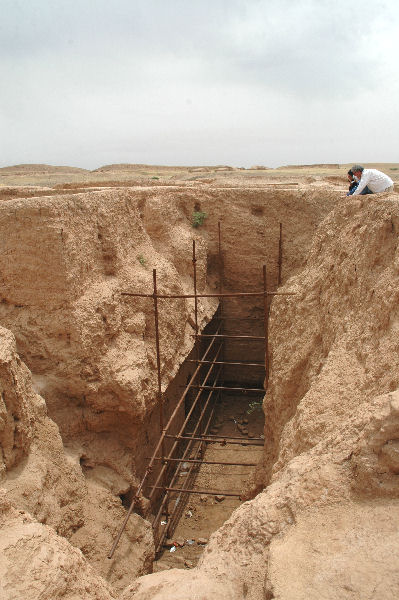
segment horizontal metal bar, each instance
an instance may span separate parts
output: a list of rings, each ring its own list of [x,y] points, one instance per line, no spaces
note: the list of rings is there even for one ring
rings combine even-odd
[[[265,393],[265,389],[263,388],[241,388],[237,387],[217,386],[207,386],[195,385],[191,385],[190,388],[202,389],[206,390],[211,389],[216,391],[220,390],[231,391],[235,391],[245,393]]]
[[[154,457],[156,458],[153,460],[168,462],[190,463],[201,464],[216,465],[239,466],[244,466],[255,467],[259,463],[254,463],[232,462],[210,461],[203,460],[199,459],[198,460],[194,459],[178,458],[170,458]]]
[[[113,555],[128,521],[138,498],[151,471],[153,464],[153,460],[150,460],[147,466],[144,474],[136,491],[136,494],[133,498],[124,519],[121,527],[114,541],[107,558],[111,559]],[[191,377],[188,385],[183,393],[169,418],[165,428],[162,432],[152,456],[156,456],[160,450],[167,431],[171,425],[175,417],[189,390],[189,385],[195,378],[200,368],[198,365]],[[209,344],[203,355],[204,360],[206,358],[215,341],[213,338]],[[190,414],[194,409],[196,401],[195,400],[185,420],[183,427],[180,431],[182,431],[189,418]],[[162,467],[156,481],[156,484],[162,475],[163,475],[164,467]],[[221,347],[217,350],[216,357],[217,359],[221,348]],[[212,372],[210,368],[209,373]]]
[[[287,296],[296,295],[296,293],[274,292],[263,292],[254,292],[232,293],[195,294],[158,294],[155,296],[159,299],[170,299],[199,298],[208,298],[213,297],[217,298],[224,297],[228,297],[265,296],[265,295],[270,296],[282,295]],[[154,298],[154,294],[150,294],[127,292],[120,292],[121,295],[127,296],[149,298]]]
[[[233,339],[238,339],[259,340],[265,340],[265,336],[240,335],[218,334],[191,334],[191,337],[202,338]]]
[[[225,437],[219,439],[215,439],[208,436],[197,437],[193,436],[181,436],[166,434],[165,437],[180,440],[190,440],[215,443],[221,443],[235,445],[250,445],[262,447],[265,445],[263,444],[253,443],[251,438],[248,440],[242,437],[242,442],[238,441],[237,438],[233,438]]]
[[[215,320],[222,321],[243,321],[258,322],[258,323],[263,325],[263,315],[261,318],[247,317],[249,318],[243,317],[220,317],[216,315],[213,317]]]
[[[235,436],[225,436],[213,434],[208,434],[207,432],[206,437],[213,438],[212,441],[218,441],[218,439],[222,439],[222,440],[226,439],[231,440],[240,440],[244,439],[245,440],[246,439],[241,437]],[[253,441],[259,441],[264,442],[264,438],[249,438]],[[186,431],[187,435],[191,435],[191,433]]]
[[[178,518],[182,503],[179,509],[176,505],[172,511],[168,520],[168,527],[161,536],[160,536],[156,545],[156,551],[158,551],[163,538],[169,533],[173,533],[175,515]],[[164,508],[168,513],[168,492],[165,492],[164,496],[159,506],[158,511],[152,523],[154,531],[159,524]],[[202,448],[202,444],[197,444],[195,449],[191,447],[194,446],[194,441],[189,441],[184,449],[182,458],[189,456],[193,452],[193,458],[197,459],[200,455]],[[205,414],[211,398],[212,393],[209,393],[206,401],[203,406],[200,417],[195,425],[192,435],[196,435],[195,434],[202,424],[202,419]],[[193,464],[189,466],[187,477],[183,483],[188,486],[194,473],[195,465]],[[170,487],[174,487],[179,471],[178,467],[173,474],[169,484]],[[208,431],[209,425],[213,417],[214,411],[214,405],[208,419],[205,425],[204,434]],[[173,449],[177,447],[178,443],[176,440],[169,453],[168,458],[171,458]],[[217,378],[219,376],[221,368],[219,367]],[[157,485],[157,481],[155,481],[153,485]],[[157,453],[153,453],[154,458]]]
[[[201,490],[176,488],[159,486],[147,486],[150,488],[161,489],[166,491],[186,493],[192,493],[204,495],[220,495],[240,498],[242,495],[242,493],[234,493],[222,491],[214,490]]]
[[[196,396],[192,405],[189,411],[185,417],[184,421],[180,428],[180,433],[183,433],[184,429],[186,426],[190,417],[193,412],[195,407],[201,396],[201,391],[199,391]],[[205,403],[199,420],[198,425],[201,423],[205,408],[207,404],[214,392],[214,389],[208,393],[208,397]],[[165,464],[161,468],[154,485],[157,485],[161,479],[161,477],[164,475],[166,468]],[[190,385],[193,380],[193,377],[191,377],[190,382],[186,387],[183,396],[180,398],[184,398],[190,388]],[[177,446],[177,441],[172,446],[172,447],[169,451],[169,457],[171,457],[173,453]],[[211,365],[205,378],[203,382],[206,382],[211,373],[214,365]],[[171,417],[169,420],[167,427],[162,433],[163,437],[171,424]],[[159,451],[159,446],[154,451],[152,456],[154,457],[158,455]],[[215,361],[218,357],[218,355],[221,350],[221,345],[216,352]],[[217,381],[221,368],[219,366],[219,371],[217,375],[216,379]],[[149,500],[152,500],[152,491],[150,494]],[[195,373],[198,369],[198,366],[195,370]],[[214,340],[210,343],[213,344]],[[208,351],[210,347],[209,345]]]
[[[230,365],[233,366],[237,366],[261,367],[265,368],[265,364],[262,362],[256,362],[252,363],[243,361],[239,362],[225,361],[218,361],[212,364]],[[208,364],[213,361],[208,361],[193,359],[186,359],[186,362],[189,362],[199,364]]]

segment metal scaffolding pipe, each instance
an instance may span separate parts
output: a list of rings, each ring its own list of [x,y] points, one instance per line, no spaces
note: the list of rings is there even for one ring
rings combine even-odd
[[[111,559],[119,542],[121,536],[124,530],[145,483],[148,476],[152,469],[154,461],[151,460],[146,469],[143,477],[136,491],[135,495],[132,499],[130,506],[119,531],[115,539],[111,549],[107,558]],[[199,365],[195,370],[186,389],[180,399],[171,415],[165,428],[162,432],[159,440],[153,453],[153,457],[157,455],[166,436],[166,432],[169,428],[180,408],[190,388],[189,387],[201,367]],[[206,358],[216,340],[212,339],[202,358]]]
[[[248,466],[252,467],[257,466],[258,463],[233,462],[212,461],[208,461],[199,459],[175,458],[169,458],[155,457],[154,460],[159,461],[171,462],[184,463],[205,464],[210,465],[215,465],[238,466]]]
[[[255,292],[223,292],[223,265],[221,243],[221,224],[219,220],[218,227],[219,276],[218,293],[197,293],[197,272],[196,243],[193,239],[193,294],[158,294],[157,287],[156,269],[153,270],[154,289],[152,294],[121,292],[121,296],[129,296],[143,298],[153,298],[154,306],[156,352],[157,356],[158,396],[161,434],[140,482],[108,557],[112,557],[135,504],[145,488],[151,490],[148,496],[153,511],[155,502],[160,497],[159,507],[152,523],[156,538],[156,550],[169,530],[177,522],[186,498],[169,513],[168,504],[171,493],[184,494],[199,494],[241,497],[239,493],[192,489],[194,487],[176,486],[176,481],[182,464],[188,462],[188,474],[185,480],[185,485],[190,485],[201,464],[233,466],[254,467],[257,463],[211,461],[203,460],[203,448],[205,444],[214,443],[259,447],[263,446],[263,438],[250,438],[212,435],[207,433],[215,410],[214,395],[220,398],[222,391],[231,392],[265,394],[264,388],[228,387],[219,378],[224,366],[264,367],[266,372],[265,387],[267,387],[269,372],[268,337],[269,302],[268,298],[276,295],[291,296],[295,292],[268,292],[267,287],[266,266],[263,267],[263,290]],[[188,359],[197,365],[165,426],[164,423],[164,397],[162,393],[158,299],[185,299],[194,298],[194,333],[196,352],[196,360]],[[225,321],[257,321],[253,318],[225,317],[223,313],[223,302],[224,298],[263,298],[265,336],[223,334],[222,325]],[[265,363],[245,361],[225,361],[223,343],[225,339],[260,341],[264,343]],[[215,320],[220,322],[216,332],[212,334],[200,334],[198,320],[198,298],[218,298],[220,302]],[[170,433],[172,425],[183,406],[188,393],[193,389],[198,390],[182,425],[174,427],[179,431],[174,436]],[[195,424],[193,431],[186,435],[183,434],[199,405],[200,415]],[[282,225],[280,224],[278,281],[281,282],[282,248]],[[199,357],[200,339],[210,340],[203,356]],[[166,514],[168,528],[160,532],[159,523],[162,514]],[[156,463],[162,464],[150,486],[149,478]],[[173,440],[169,449],[165,451],[165,440]],[[198,380],[202,367],[207,373]],[[179,465],[172,474],[171,464]],[[163,495],[156,494],[157,489],[163,491]],[[166,484],[166,476],[171,480]]]
[[[256,340],[264,340],[266,336],[239,335],[219,334],[215,336],[214,334],[199,334],[198,337],[201,338],[207,338],[212,337],[228,339],[237,339]],[[193,333],[191,337],[196,337]]]
[[[260,367],[264,368],[265,366],[263,362],[258,362],[254,363],[242,361],[238,362],[239,361],[218,361],[213,364],[219,364],[231,366],[239,366],[256,367]],[[192,359],[187,359],[186,362],[205,364],[209,364],[210,362],[211,361],[207,361]]]
[[[242,438],[242,442],[238,441],[229,441],[232,440],[238,439],[238,438],[220,437],[220,439],[215,439],[208,436],[199,437],[191,436],[177,436],[167,434],[169,435],[164,436],[168,438],[179,439],[177,440],[184,439],[209,442],[215,443],[219,443],[223,445],[231,444],[232,445],[250,445],[262,447],[265,444],[254,444],[251,437],[249,440]],[[257,441],[256,437],[253,441]]]
[[[268,339],[269,310],[268,300],[267,293],[267,276],[266,265],[263,265],[263,281],[264,295],[263,299],[264,309],[264,315],[265,347],[265,371],[266,375],[265,380],[265,389],[267,390],[268,385],[269,373],[269,362]]]
[[[265,389],[263,388],[241,388],[237,387],[219,386],[213,386],[195,385],[190,386],[193,388],[202,389],[209,389],[229,391],[239,392],[246,393],[265,393]]]
[[[201,392],[198,392],[194,401],[180,429],[179,434],[183,431],[186,426],[191,415],[195,408],[199,398],[200,398]],[[156,485],[158,484],[164,472],[166,467],[165,468],[165,464],[161,469],[157,477],[155,484]],[[176,440],[169,452],[168,458],[171,457],[177,446]],[[204,381],[208,379],[212,371],[214,365],[211,365],[205,378]],[[215,359],[221,351],[221,347],[219,347]],[[157,448],[156,453],[154,450],[153,456],[155,456],[159,453]],[[153,491],[149,497],[150,501],[153,495]],[[184,392],[187,393],[188,389]]]
[[[279,242],[278,263],[278,286],[280,286],[282,281],[282,223],[280,223],[279,226]]]
[[[155,528],[163,512],[163,508],[168,500],[168,493],[166,490],[165,495],[159,507],[157,514],[154,519],[152,524],[153,528]],[[208,395],[203,407],[201,413],[194,430],[195,432],[199,429],[201,420],[205,414],[213,393],[211,390]],[[194,441],[190,440],[185,449],[183,455],[183,461],[187,455],[191,452],[191,447]],[[178,470],[173,474],[170,485],[174,486],[173,485],[176,479],[178,474]],[[213,415],[213,411],[211,411],[211,414],[205,427],[206,432],[208,428]],[[190,466],[187,480],[188,482],[195,464]],[[197,449],[195,456],[197,456],[201,451],[202,444],[200,444]],[[174,446],[170,451],[169,458],[177,446],[176,442]],[[174,510],[171,516],[171,520],[173,520]],[[220,367],[217,376],[218,378],[220,371]]]
[[[163,411],[163,399],[161,377],[160,353],[159,332],[158,298],[157,297],[157,274],[156,269],[153,269],[153,290],[154,311],[155,331],[156,353],[157,377],[157,389],[158,401],[160,417],[160,434],[162,434],[164,428]],[[161,451],[163,457],[165,454],[164,439],[161,445]]]
[[[219,293],[197,294],[197,297],[198,298],[209,298],[216,297],[214,298],[235,297],[260,297],[264,295],[264,292],[243,292],[239,293]],[[196,295],[192,294],[158,294],[158,299],[176,299],[195,298]],[[120,292],[121,296],[126,296],[148,298],[152,298],[153,294],[138,293],[130,292]],[[296,295],[296,292],[267,292],[267,296],[277,296],[275,295],[289,296]]]
[[[234,493],[222,491],[214,490],[199,490],[187,488],[183,489],[180,488],[166,487],[166,491],[171,492],[178,492],[193,493],[207,495],[221,495],[235,497],[241,497],[243,493]],[[157,489],[165,489],[158,485]]]
[[[241,436],[225,436],[214,434],[206,434],[207,439],[211,437],[212,441],[218,441],[218,439],[229,440],[244,440],[246,439]],[[253,441],[260,441],[264,442],[264,438],[259,437],[255,437],[253,438],[249,438]],[[194,432],[187,432],[187,436],[194,435],[195,435]]]

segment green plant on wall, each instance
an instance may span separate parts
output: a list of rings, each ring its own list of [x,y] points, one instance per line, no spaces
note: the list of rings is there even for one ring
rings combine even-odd
[[[147,262],[143,255],[141,254],[137,256],[137,259],[142,266],[144,267],[146,266],[146,262]]]
[[[193,214],[192,225],[195,229],[202,225],[207,217],[207,213],[200,211],[194,211]]]

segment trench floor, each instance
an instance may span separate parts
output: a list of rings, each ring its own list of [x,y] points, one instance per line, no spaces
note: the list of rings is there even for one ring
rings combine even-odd
[[[190,494],[181,518],[173,535],[168,541],[160,558],[154,562],[154,572],[172,568],[193,568],[197,563],[211,534],[223,524],[243,501],[236,497],[225,496],[220,502],[214,495]],[[216,411],[214,420],[218,435],[235,436],[247,441],[253,437],[263,437],[264,419],[260,404],[248,395],[243,397],[231,395],[225,397]],[[228,491],[243,494],[250,484],[256,467],[213,465],[202,464],[200,468],[194,485],[194,489]],[[204,454],[204,460],[213,461],[259,463],[263,450],[262,446],[226,445],[219,443],[209,443]],[[183,483],[184,476],[180,476],[179,483]]]

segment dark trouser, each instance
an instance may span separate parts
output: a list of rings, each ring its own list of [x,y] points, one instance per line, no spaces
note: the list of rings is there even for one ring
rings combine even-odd
[[[369,186],[366,186],[359,195],[363,195],[372,194],[374,193],[367,187]]]

